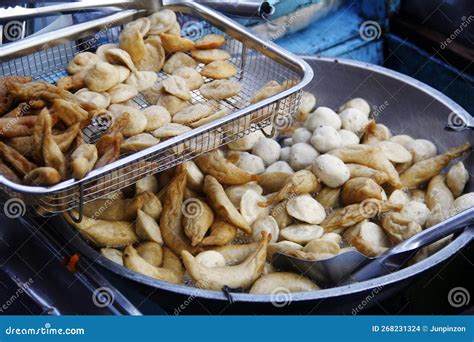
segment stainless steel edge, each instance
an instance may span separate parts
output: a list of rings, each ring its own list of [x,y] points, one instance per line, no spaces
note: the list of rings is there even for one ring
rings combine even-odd
[[[112,171],[152,153],[165,149],[191,138],[231,122],[248,113],[262,108],[274,102],[284,98],[300,90],[312,80],[313,70],[303,59],[282,49],[274,44],[256,37],[243,26],[205,6],[192,2],[181,2],[163,6],[174,10],[189,13],[195,10],[204,19],[208,21],[231,36],[239,40],[244,40],[245,43],[271,58],[277,58],[278,62],[292,67],[303,78],[297,84],[282,92],[214,121],[144,150],[120,159],[101,168],[90,172],[86,177],[80,180],[70,179],[50,187],[35,187],[18,184],[0,176],[0,184],[3,184],[16,191],[36,195],[49,194],[81,184]],[[23,40],[12,44],[4,49],[0,48],[0,61],[8,57],[10,58],[26,50],[41,49],[48,43],[57,42],[53,46],[61,43],[60,40],[69,40],[95,28],[112,24],[117,24],[139,15],[138,10],[128,10],[123,12],[82,24],[77,25],[37,37]]]
[[[10,59],[27,55],[51,47],[59,45],[86,35],[96,33],[96,29],[112,24],[118,25],[128,21],[137,16],[139,12],[136,10],[128,10],[102,18],[93,20],[85,23],[78,24],[51,32],[44,34],[20,40],[7,45],[0,47],[0,63]]]
[[[12,20],[23,20],[37,18],[42,16],[46,16],[59,13],[65,14],[79,11],[96,9],[106,7],[123,7],[131,9],[147,9],[146,1],[125,0],[103,0],[99,1],[89,1],[77,2],[33,8],[17,7],[4,9],[0,7],[0,19],[7,21]],[[147,3],[151,4],[151,0]]]

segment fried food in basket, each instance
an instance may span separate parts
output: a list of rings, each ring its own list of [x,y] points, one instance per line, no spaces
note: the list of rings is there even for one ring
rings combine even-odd
[[[26,83],[31,82],[32,77],[16,76],[5,76],[0,78],[0,117],[7,113],[12,109],[14,105],[17,100],[9,94],[10,83]]]

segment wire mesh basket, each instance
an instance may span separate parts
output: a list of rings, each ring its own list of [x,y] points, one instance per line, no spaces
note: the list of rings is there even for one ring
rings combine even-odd
[[[18,185],[0,176],[0,188],[4,198],[18,197],[27,204],[36,206],[41,215],[55,214],[76,208],[82,216],[82,205],[128,186],[144,177],[167,169],[267,126],[273,122],[288,123],[298,107],[303,86],[311,80],[312,71],[304,61],[280,49],[269,42],[264,42],[254,37],[239,25],[203,6],[193,3],[187,3],[168,7],[176,11],[182,27],[182,35],[194,40],[210,33],[218,33],[226,36],[226,43],[221,47],[231,55],[230,61],[238,68],[238,72],[233,78],[241,84],[241,91],[238,95],[220,102],[219,105],[230,110],[228,115],[176,137],[164,141],[143,151],[121,155],[119,160],[91,172],[82,180],[70,179],[49,188]],[[60,40],[57,30],[54,40],[41,42],[42,46],[33,46],[23,43],[24,47],[13,52],[0,53],[0,74],[5,76],[10,75],[30,75],[35,80],[43,80],[52,83],[67,75],[65,68],[75,54],[85,51],[94,51],[101,44],[118,42],[120,32],[123,24],[131,19],[149,14],[142,10],[129,10],[124,13],[99,20],[97,25],[91,25],[73,34],[68,30],[66,37],[75,39],[65,42]],[[249,101],[258,90],[271,79],[281,83],[291,81],[287,90],[254,104]],[[106,130],[95,128],[94,123],[83,131],[88,142],[94,142]],[[208,102],[198,91],[192,91],[192,104]],[[141,108],[151,105],[139,94],[133,101]],[[159,72],[159,80],[168,76],[163,72]],[[204,66],[199,64],[198,70]],[[38,50],[32,53],[32,49]]]

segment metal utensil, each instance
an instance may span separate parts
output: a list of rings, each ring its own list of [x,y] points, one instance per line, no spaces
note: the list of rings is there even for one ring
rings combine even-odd
[[[272,265],[280,269],[290,269],[298,272],[324,285],[337,285],[362,281],[375,278],[396,271],[406,263],[409,259],[413,257],[418,250],[445,237],[460,231],[467,227],[474,224],[474,207],[458,215],[429,228],[402,242],[387,251],[378,257],[368,257],[357,251],[351,251],[342,253],[327,259],[315,261],[302,259],[277,252],[272,261]]]
[[[0,18],[5,21],[28,17],[35,17],[35,18],[57,14],[64,14],[75,13],[79,11],[95,10],[107,7],[114,7],[124,9],[141,9],[151,11],[159,10],[161,7],[180,3],[181,1],[174,0],[150,1],[122,0],[103,0],[99,1],[86,1],[67,3],[31,8],[27,8],[20,6],[5,8],[0,8]],[[273,14],[274,8],[268,1],[256,0],[236,1],[234,0],[193,0],[196,2],[218,11],[237,16],[256,17],[260,17]]]

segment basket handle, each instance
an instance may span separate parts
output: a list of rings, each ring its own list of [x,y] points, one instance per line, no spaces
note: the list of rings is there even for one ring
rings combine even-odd
[[[24,20],[47,16],[54,14],[68,14],[86,10],[92,10],[107,7],[118,7],[124,9],[140,9],[152,11],[158,10],[165,5],[170,5],[183,2],[175,0],[166,0],[162,1],[158,0],[139,1],[133,0],[110,0],[92,1],[75,2],[57,5],[53,5],[35,8],[28,8],[17,6],[13,8],[0,8],[0,18],[5,21],[18,20]],[[275,9],[269,1],[255,0],[247,0],[243,1],[231,0],[197,0],[197,2],[221,12],[233,15],[245,17],[258,17],[265,18],[274,13]]]

